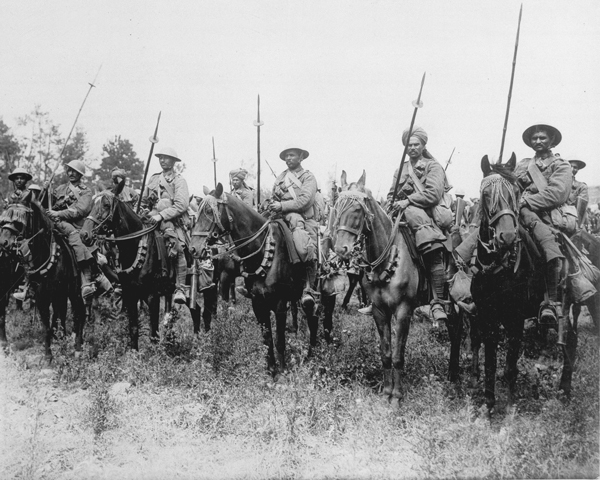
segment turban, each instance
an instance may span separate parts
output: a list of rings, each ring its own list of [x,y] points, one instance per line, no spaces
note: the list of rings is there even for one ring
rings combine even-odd
[[[244,181],[248,173],[247,170],[243,169],[244,168],[240,168],[238,169],[232,170],[230,173],[230,178],[237,178],[243,181]]]
[[[422,145],[427,145],[428,137],[425,131],[420,127],[415,126],[411,133],[411,137],[416,137],[421,141]],[[402,135],[402,143],[406,146],[409,140],[408,135],[409,131],[407,128]]]
[[[116,167],[111,172],[112,177],[120,177],[125,178],[127,177],[127,173],[124,169]]]

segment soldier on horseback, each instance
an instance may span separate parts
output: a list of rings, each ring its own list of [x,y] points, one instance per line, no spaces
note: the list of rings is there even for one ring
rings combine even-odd
[[[272,194],[272,200],[267,209],[274,214],[281,214],[288,224],[292,232],[295,244],[303,261],[305,261],[307,275],[305,287],[300,301],[305,309],[314,308],[316,296],[315,290],[317,271],[317,260],[318,224],[314,219],[314,204],[317,191],[317,182],[315,177],[310,171],[302,169],[301,162],[309,156],[309,152],[300,148],[293,146],[283,150],[280,154],[280,158],[285,161],[288,168],[276,178]]]
[[[185,179],[174,170],[175,163],[181,161],[174,149],[165,147],[156,154],[163,172],[155,174],[151,177],[147,186],[142,194],[141,207],[149,213],[153,221],[160,223],[163,234],[172,241],[172,253],[176,258],[176,267],[177,271],[175,291],[173,295],[173,302],[183,304],[187,303],[184,288],[186,284],[187,263],[184,251],[189,242],[186,230],[189,223],[189,217],[188,213],[189,201],[188,185]]]
[[[560,143],[562,137],[560,132],[553,126],[538,124],[525,129],[522,137],[524,142],[536,152],[533,158],[525,158],[518,163],[514,171],[521,192],[520,209],[520,220],[522,225],[527,228],[542,251],[546,265],[545,279],[548,300],[542,303],[539,318],[542,323],[556,323],[563,314],[558,292],[564,256],[550,226],[554,225],[551,216],[553,211],[563,206],[570,195],[573,176],[569,162],[552,153],[552,148]]]
[[[452,221],[452,214],[444,194],[450,189],[443,167],[425,148],[429,137],[421,127],[415,127],[408,139],[408,129],[403,132],[402,139],[403,145],[408,145],[407,151],[409,159],[400,179],[398,200],[391,207],[392,211],[396,211],[403,215],[415,236],[415,243],[427,269],[432,289],[431,316],[435,322],[448,319],[443,306],[447,299],[445,288],[446,280],[444,257],[444,244],[446,237],[443,231],[449,227]],[[387,197],[388,201],[392,200],[398,174],[396,169],[390,192]]]
[[[255,198],[253,189],[246,184],[245,180],[247,176],[248,171],[242,168],[238,168],[240,169],[235,169],[230,172],[230,178],[232,189],[231,193],[248,205],[253,208],[255,207]]]
[[[572,174],[573,178],[571,190],[566,204],[568,205],[575,206],[577,211],[578,223],[580,226],[586,224],[587,208],[589,201],[588,187],[586,183],[578,181],[576,178],[578,171],[586,167],[586,163],[580,160],[569,160],[572,170]]]
[[[66,171],[69,181],[57,187],[52,193],[54,200],[52,209],[48,210],[48,215],[55,225],[56,230],[65,236],[74,253],[81,272],[82,280],[82,297],[86,299],[96,293],[97,287],[102,292],[111,291],[112,285],[101,271],[94,282],[92,275],[92,264],[95,260],[92,254],[82,243],[79,232],[92,207],[92,192],[81,180],[85,172],[85,164],[79,160],[73,160],[67,164]]]
[[[32,176],[26,169],[18,167],[14,169],[12,173],[8,177],[9,180],[13,182],[14,187],[14,191],[10,193],[7,200],[9,204],[15,203],[19,203],[28,191],[27,186],[28,181],[32,180]]]

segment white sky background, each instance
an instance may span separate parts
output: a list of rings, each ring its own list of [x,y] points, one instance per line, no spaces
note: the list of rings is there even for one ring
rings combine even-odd
[[[325,190],[328,177],[345,169],[353,181],[366,169],[368,185],[376,196],[385,196],[402,153],[401,133],[409,124],[423,71],[427,74],[417,122],[429,133],[428,149],[444,166],[453,148],[457,147],[448,173],[451,185],[465,187],[468,196],[478,196],[481,156],[499,154],[514,48],[520,0],[484,1],[351,0],[289,1],[262,0],[140,1],[51,1],[11,0],[4,2],[0,35],[0,114],[9,127],[39,103],[66,136],[91,82],[102,64],[100,75],[78,121],[90,138],[91,158],[101,158],[101,146],[118,133],[131,141],[142,162],[146,161],[158,112],[162,111],[158,146],[173,146],[187,165],[185,176],[192,192],[201,193],[203,185],[213,186],[212,135],[215,139],[219,180],[228,185],[228,170],[256,161],[256,99],[261,95],[261,131],[262,185],[272,185],[274,179],[264,159],[279,173],[284,167],[278,153],[291,142],[311,152],[303,167],[314,172]],[[535,122],[554,125],[563,133],[563,142],[554,150],[567,158],[580,158],[589,164],[577,177],[591,185],[599,185],[600,79],[600,2],[596,0],[524,0],[519,49],[504,159],[514,150],[519,159],[533,152],[521,140],[522,131]],[[155,158],[150,173],[161,170]]]

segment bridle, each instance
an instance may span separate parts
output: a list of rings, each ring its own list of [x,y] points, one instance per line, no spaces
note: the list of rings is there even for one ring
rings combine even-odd
[[[92,236],[94,236],[101,232],[108,233],[112,231],[109,227],[113,220],[117,205],[117,199],[116,195],[112,192],[108,190],[103,190],[105,191],[101,192],[94,197],[94,201],[96,204],[101,201],[105,198],[110,201],[110,205],[109,214],[101,220],[99,220],[91,215],[91,212],[86,218],[92,221],[95,225],[91,231]]]

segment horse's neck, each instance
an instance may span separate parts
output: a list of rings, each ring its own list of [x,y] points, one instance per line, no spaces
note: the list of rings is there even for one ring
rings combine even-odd
[[[131,209],[127,208],[125,204],[119,201],[115,211],[115,216],[114,220],[115,224],[115,236],[121,236],[137,232],[144,228],[142,221]]]
[[[372,261],[378,258],[384,251],[389,242],[393,227],[391,220],[381,207],[377,203],[370,199],[369,203],[369,207],[373,217],[370,227],[370,231],[366,238],[366,247],[368,260]]]
[[[227,215],[231,218],[221,218],[222,222],[227,222],[231,223],[230,228],[231,236],[234,241],[248,238],[255,234],[268,221],[266,219],[242,202],[237,200],[229,201],[226,205]],[[227,197],[231,200],[232,196],[230,195]]]

